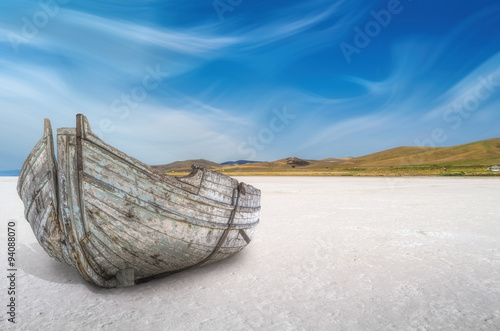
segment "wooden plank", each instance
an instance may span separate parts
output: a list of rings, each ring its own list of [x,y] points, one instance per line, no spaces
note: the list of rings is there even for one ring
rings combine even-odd
[[[106,161],[104,166],[97,164],[95,160],[88,159],[85,164],[85,174],[103,182],[110,188],[109,192],[119,190],[128,194],[129,198],[133,200],[141,200],[170,210],[175,213],[181,214],[191,218],[224,224],[227,223],[231,210],[225,207],[201,204],[187,197],[175,190],[170,190],[162,186],[149,183],[146,178],[128,177],[131,175],[122,175],[122,173],[131,173],[125,169],[120,169],[116,162]],[[235,222],[240,223],[240,218],[242,219],[241,223],[247,224],[258,219],[258,211],[254,209],[240,209]],[[107,159],[104,155],[101,159]]]
[[[168,217],[163,217],[150,210],[139,208],[133,205],[127,205],[118,198],[101,191],[97,188],[86,189],[86,194],[88,199],[87,203],[97,218],[102,216],[102,211],[114,218],[118,222],[123,223],[127,232],[130,229],[141,231],[140,235],[144,237],[145,243],[152,237],[156,242],[167,243],[178,241],[184,241],[183,246],[190,245],[193,250],[198,249],[203,252],[212,249],[223,232],[223,229],[215,229],[193,224],[177,221]],[[146,248],[155,245],[155,243],[148,243]],[[93,198],[91,203],[89,198]]]
[[[18,192],[25,205],[25,216],[31,227],[38,241],[48,255],[61,262],[71,262],[60,227],[58,215],[57,174],[55,166],[55,161],[52,132],[50,121],[45,120],[43,136],[32,151],[23,165],[18,182]]]
[[[75,130],[65,130],[58,131],[58,166],[60,214],[62,218],[62,225],[67,240],[71,248],[72,255],[75,262],[75,266],[84,279],[101,287],[116,287],[116,279],[107,279],[105,274],[102,275],[92,268],[80,243],[86,236],[82,219],[82,213],[80,212],[79,191],[78,186],[80,182],[80,177],[77,170],[76,157],[76,135]]]
[[[202,220],[183,214],[183,210],[179,211],[173,208],[169,208],[173,203],[162,201],[153,202],[154,197],[149,199],[148,201],[144,201],[144,197],[139,198],[134,194],[127,193],[107,183],[102,182],[86,174],[84,177],[86,183],[99,189],[95,192],[98,193],[100,189],[104,193],[100,193],[99,199],[111,198],[115,199],[115,197],[126,203],[149,211],[163,217],[174,219],[180,222],[190,223],[196,225],[200,225],[211,228],[218,228],[225,229],[227,225],[227,218],[221,218],[221,223],[218,223],[210,221]],[[237,212],[237,219],[240,220],[240,224],[236,224],[234,228],[249,228],[257,225],[259,221],[252,218],[244,218],[239,214]],[[144,196],[150,193],[143,193]]]
[[[140,194],[135,186],[139,187],[145,191],[151,192],[159,197],[164,197],[166,193],[175,195],[189,203],[191,208],[212,210],[226,210],[230,212],[232,208],[231,204],[220,202],[214,199],[207,199],[185,191],[160,180],[153,175],[135,171],[130,165],[114,155],[91,143],[84,142],[85,162],[91,162],[85,166],[85,171],[95,177],[104,181],[112,181],[112,185],[116,185],[125,191],[129,192],[133,195]],[[242,211],[257,212],[261,209],[259,205],[247,208],[242,208]],[[206,208],[206,206],[217,208],[215,209]]]

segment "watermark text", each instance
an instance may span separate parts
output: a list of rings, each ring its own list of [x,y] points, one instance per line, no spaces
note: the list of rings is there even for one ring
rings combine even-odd
[[[249,135],[245,141],[244,141],[238,146],[237,151],[246,158],[250,160],[255,160],[258,152],[264,150],[275,138],[276,134],[284,131],[285,129],[296,116],[288,111],[285,106],[283,109],[279,110],[275,108],[272,111],[274,115],[270,120],[267,126],[260,129],[256,135]]]
[[[7,233],[8,237],[7,244],[7,285],[7,293],[8,301],[6,306],[7,308],[7,320],[11,323],[16,323],[16,271],[17,273],[16,264],[16,225],[15,221],[11,220],[7,224]]]
[[[7,33],[7,37],[15,53],[19,53],[19,46],[22,44],[27,43],[36,37],[41,29],[47,26],[52,19],[59,14],[62,5],[66,5],[72,1],[70,0],[42,0],[38,2],[39,10],[29,17],[25,16],[21,18],[22,25],[18,33],[11,32]]]

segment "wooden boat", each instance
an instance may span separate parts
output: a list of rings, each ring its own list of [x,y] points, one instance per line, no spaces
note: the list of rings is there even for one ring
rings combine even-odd
[[[43,137],[36,145],[23,165],[18,182],[18,192],[25,205],[25,215],[39,243],[52,258],[75,267],[88,282],[103,287],[120,287],[129,286],[222,260],[240,251],[250,242],[259,221],[260,203],[260,190],[222,174],[195,165],[187,177],[175,177],[161,173],[108,145],[93,134],[85,116],[78,114],[76,128],[62,128],[57,130],[58,157],[56,162],[50,121],[46,119]]]

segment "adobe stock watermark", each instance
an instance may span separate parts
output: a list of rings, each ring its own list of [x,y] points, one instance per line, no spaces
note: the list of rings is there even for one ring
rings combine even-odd
[[[450,128],[454,131],[458,130],[463,124],[464,121],[468,119],[479,109],[481,105],[493,95],[498,87],[500,87],[500,80],[496,78],[492,73],[487,77],[479,76],[477,79],[478,82],[470,89],[468,93],[464,95],[456,102],[444,111],[442,118],[445,123],[449,124],[449,128],[438,127],[434,128],[426,139],[415,139],[415,145],[422,147],[437,147],[437,145],[445,143],[448,138],[447,132]]]
[[[242,0],[214,0],[212,4],[221,22],[225,20],[224,14],[227,12],[233,12],[235,8],[239,6],[244,1]]]
[[[436,127],[428,134],[427,138],[414,140],[415,145],[419,147],[437,147],[445,143],[449,139],[449,135],[450,130],[455,131],[461,128],[464,122],[480,109],[481,104],[485,102],[495,94],[500,86],[500,79],[496,78],[493,73],[486,77],[480,75],[477,79],[477,83],[465,94],[450,106],[446,108],[442,115],[442,121],[448,125],[444,125]],[[407,160],[401,161],[400,166],[405,166],[426,163],[422,154],[416,154],[409,157]],[[387,178],[390,187],[394,189],[398,179]]]
[[[21,19],[22,24],[19,33],[11,32],[7,33],[7,37],[15,53],[19,53],[19,46],[22,44],[27,43],[38,35],[39,31],[48,25],[51,19],[52,19],[60,13],[61,6],[66,5],[72,1],[70,0],[42,0],[38,2],[38,7],[41,9],[37,11],[30,17],[23,16]]]
[[[357,26],[353,28],[355,34],[352,43],[342,42],[339,46],[348,64],[352,63],[352,56],[355,54],[360,54],[362,50],[368,47],[373,39],[379,36],[384,28],[386,28],[392,21],[393,17],[402,13],[404,8],[400,0],[389,0],[387,3],[386,8],[378,11],[372,10],[370,11],[370,15],[373,19],[367,22],[364,26],[364,29]],[[405,0],[410,2],[413,0]]]
[[[8,300],[6,306],[7,312],[7,320],[11,323],[16,324],[16,313],[17,305],[16,298],[17,300],[16,292],[18,288],[17,285],[17,267],[16,242],[17,238],[16,225],[16,220],[9,220],[7,223],[7,233],[8,237],[5,249],[7,250],[7,290]]]
[[[145,68],[146,73],[143,78],[141,83],[135,86],[126,94],[121,94],[121,96],[113,100],[110,106],[110,110],[114,115],[114,117],[123,120],[127,119],[133,109],[137,109],[142,101],[143,103],[147,98],[150,92],[158,88],[162,83],[164,79],[170,75],[170,73],[161,70],[160,65],[156,65],[155,69],[149,66]],[[99,129],[102,134],[108,134],[113,132],[116,128],[112,118],[107,117],[101,119],[99,123]]]
[[[271,112],[275,115],[270,120],[267,126],[260,129],[257,135],[249,135],[246,140],[239,145],[237,149],[238,153],[244,156],[245,159],[251,160],[255,160],[257,156],[257,153],[263,151],[267,146],[273,142],[277,133],[283,132],[286,128],[296,116],[295,114],[289,113],[285,107],[281,110],[274,108]]]

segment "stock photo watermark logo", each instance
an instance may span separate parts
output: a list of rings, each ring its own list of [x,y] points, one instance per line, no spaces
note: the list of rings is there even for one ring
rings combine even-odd
[[[496,91],[499,86],[500,88],[500,80],[496,79],[492,73],[487,77],[479,76],[477,79],[478,81],[469,91],[444,111],[442,118],[444,122],[450,125],[452,130],[456,131],[462,126],[464,121],[468,119],[480,108],[481,104],[488,100]],[[436,127],[431,132],[428,138],[422,139],[415,139],[415,144],[420,147],[437,147],[437,145],[445,143],[448,139],[447,130],[442,127]]]
[[[296,116],[295,114],[289,113],[284,106],[283,109],[279,110],[275,108],[271,112],[275,115],[270,120],[267,126],[260,129],[257,135],[249,135],[246,140],[239,145],[237,149],[238,153],[245,156],[246,159],[255,160],[258,152],[262,152],[266,147],[273,142],[277,133],[282,133]]]
[[[16,293],[17,289],[17,265],[16,258],[17,260],[16,249],[16,234],[17,236],[16,227],[16,220],[9,220],[7,224],[7,233],[8,237],[7,242],[7,274],[7,286],[8,304],[6,305],[8,318],[7,319],[9,322],[15,324],[16,322],[16,301],[17,297]]]
[[[122,94],[111,103],[110,110],[118,119],[123,120],[127,119],[133,109],[137,109],[142,101],[143,103],[147,98],[150,92],[158,88],[162,83],[164,79],[170,75],[170,73],[161,70],[160,65],[156,65],[154,69],[148,66],[145,69],[147,73],[143,78],[141,83],[133,87],[128,94]],[[108,118],[102,118],[99,123],[99,128],[102,134],[108,134],[113,132],[116,128],[112,119]]]
[[[355,34],[352,43],[342,42],[339,46],[348,64],[352,63],[352,56],[355,54],[360,54],[362,50],[368,47],[373,39],[379,36],[384,28],[387,28],[392,21],[394,16],[401,14],[403,12],[404,8],[400,0],[389,0],[387,3],[386,8],[378,11],[372,10],[370,12],[371,20],[366,23],[363,28],[357,26],[353,28]],[[406,1],[410,2],[413,0],[408,0]]]
[[[236,7],[240,5],[244,1],[242,0],[224,0],[226,1],[220,0],[214,0],[212,4],[220,20],[220,21],[224,21],[224,14],[227,12],[233,12]]]
[[[470,119],[473,114],[480,109],[481,104],[485,102],[495,94],[500,86],[500,80],[495,78],[491,73],[488,77],[480,76],[477,79],[477,83],[455,102],[444,110],[442,117],[443,122],[448,124],[450,127],[442,126],[436,127],[430,132],[426,138],[422,139],[415,139],[414,142],[417,147],[437,147],[445,143],[449,138],[450,129],[455,131],[461,128],[465,120]],[[400,162],[400,166],[416,165],[425,163],[425,159],[423,155],[419,153],[411,156],[407,159]],[[394,189],[399,182],[396,178],[387,178],[390,187]]]
[[[48,25],[51,20],[59,14],[62,5],[66,5],[72,1],[70,0],[46,0],[44,1],[39,1],[37,6],[41,9],[37,11],[30,17],[24,16],[21,19],[22,24],[19,33],[9,32],[7,35],[9,41],[15,53],[18,53],[20,44],[27,43],[38,35],[39,31]]]

